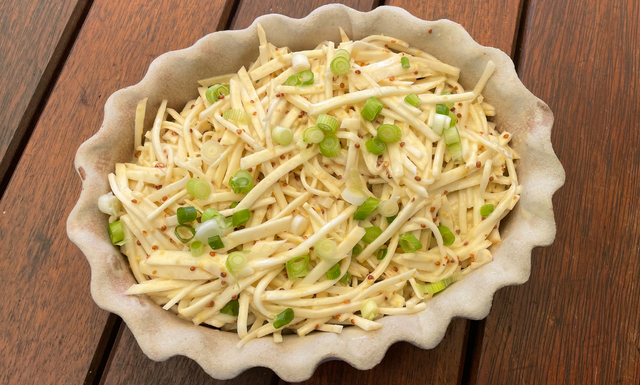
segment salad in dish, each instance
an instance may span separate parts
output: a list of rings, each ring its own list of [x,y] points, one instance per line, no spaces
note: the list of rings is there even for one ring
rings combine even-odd
[[[366,330],[379,329],[381,317],[416,313],[425,309],[433,297],[493,258],[489,247],[500,242],[499,222],[516,205],[522,190],[516,175],[517,152],[509,146],[512,134],[499,130],[491,120],[496,111],[481,95],[496,66],[490,60],[473,90],[466,90],[458,82],[460,70],[392,36],[373,35],[354,42],[340,28],[341,43],[324,41],[314,49],[297,52],[268,43],[264,30],[259,26],[259,57],[252,65],[235,73],[201,80],[196,97],[177,110],[166,99],[160,104],[152,126],[145,131],[146,98],[137,105],[135,122],[135,162],[117,165],[108,178],[111,191],[98,199],[99,210],[110,215],[108,230],[112,243],[122,248],[137,282],[126,291],[131,295],[147,295],[160,306],[184,319],[239,334],[239,347],[256,338],[270,336],[279,343],[286,329],[302,337],[314,331],[340,333],[344,326],[354,325]]]

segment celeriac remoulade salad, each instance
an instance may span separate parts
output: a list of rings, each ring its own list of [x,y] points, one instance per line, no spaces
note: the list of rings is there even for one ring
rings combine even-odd
[[[461,70],[390,36],[374,35],[352,42],[341,28],[342,42],[325,41],[312,50],[296,52],[270,44],[259,25],[259,57],[252,65],[231,74],[200,80],[197,97],[176,110],[165,99],[159,106],[152,127],[144,127],[147,98],[138,103],[135,120],[135,163],[118,164],[108,178],[112,192],[99,197],[99,209],[109,215],[110,241],[121,248],[138,283],[128,288],[127,295],[147,295],[161,307],[191,322],[238,333],[240,347],[255,338],[272,335],[274,342],[281,342],[284,329],[304,336],[313,331],[337,333],[350,324],[366,330],[378,329],[383,316],[413,314],[424,310],[433,296],[492,259],[491,246],[500,242],[499,221],[514,207],[521,193],[513,161],[520,156],[509,146],[511,134],[497,129],[491,118],[496,110],[480,94],[496,67],[490,60],[472,91],[457,83]]]

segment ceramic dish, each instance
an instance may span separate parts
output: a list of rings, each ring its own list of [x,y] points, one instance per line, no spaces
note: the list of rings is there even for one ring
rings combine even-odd
[[[389,346],[397,341],[406,341],[425,349],[434,348],[440,341],[453,317],[480,319],[488,315],[494,293],[504,286],[524,283],[529,278],[532,248],[552,243],[556,232],[551,200],[552,194],[564,183],[564,171],[553,151],[550,139],[553,116],[547,105],[529,92],[519,80],[510,58],[503,51],[478,45],[461,26],[448,20],[429,22],[418,19],[399,8],[384,6],[366,14],[340,5],[330,5],[319,8],[304,19],[292,19],[279,15],[268,15],[259,18],[246,30],[217,32],[203,38],[190,48],[164,54],[153,62],[143,80],[136,85],[114,93],[105,104],[105,117],[100,131],[81,146],[76,155],[75,166],[82,180],[83,191],[68,220],[67,229],[70,238],[85,254],[91,266],[91,293],[96,303],[102,308],[120,315],[131,330],[145,354],[154,360],[161,361],[176,355],[183,355],[195,360],[213,377],[221,379],[233,378],[248,368],[259,366],[271,368],[285,381],[297,382],[309,378],[321,362],[338,358],[359,369],[370,369],[381,361]],[[124,293],[135,281],[125,259],[111,244],[107,231],[107,216],[98,211],[97,198],[110,190],[106,175],[113,171],[115,163],[131,161],[133,152],[134,113],[139,100],[149,96],[146,127],[149,127],[161,100],[167,98],[176,109],[193,97],[197,80],[234,71],[257,58],[258,39],[256,26],[258,22],[264,27],[272,43],[296,50],[313,48],[322,40],[340,41],[339,25],[355,40],[374,34],[384,34],[399,38],[461,69],[460,83],[466,87],[474,86],[489,59],[496,63],[496,70],[484,90],[485,99],[496,108],[496,126],[515,135],[512,147],[521,155],[517,173],[524,188],[519,204],[501,224],[502,243],[492,249],[494,260],[432,299],[426,310],[415,315],[385,317],[379,330],[368,332],[358,328],[345,328],[341,334],[312,334],[304,338],[285,336],[283,343],[276,344],[270,339],[260,339],[237,349],[238,334],[193,325],[162,309],[145,296],[128,296]]]

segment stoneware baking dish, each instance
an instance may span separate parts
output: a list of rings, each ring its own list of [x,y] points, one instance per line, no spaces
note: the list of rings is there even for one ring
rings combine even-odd
[[[229,379],[252,367],[260,366],[272,369],[284,380],[294,382],[308,379],[320,363],[334,359],[344,360],[358,369],[370,369],[381,361],[389,346],[398,341],[406,341],[425,349],[432,349],[441,341],[452,318],[482,319],[488,315],[494,294],[499,288],[524,283],[530,275],[531,252],[534,247],[550,245],[556,233],[551,196],[564,182],[564,171],[553,150],[550,138],[553,116],[547,105],[528,91],[520,81],[510,58],[500,50],[481,46],[459,25],[448,20],[424,21],[399,8],[383,6],[365,14],[340,5],[328,5],[318,9],[302,20],[276,15],[259,17],[248,29],[211,33],[189,48],[164,54],[152,62],[142,82],[112,94],[104,107],[104,121],[99,131],[79,148],[74,164],[82,181],[82,193],[68,219],[67,230],[70,238],[84,253],[91,267],[91,293],[98,306],[122,317],[133,333],[144,353],[154,360],[161,361],[176,355],[184,355],[196,361],[212,376],[219,379]],[[341,334],[325,333],[312,334],[304,338],[285,336],[283,343],[276,344],[269,338],[255,340],[241,348],[237,348],[238,334],[195,325],[165,311],[145,296],[128,296],[123,293],[135,282],[126,260],[111,243],[107,231],[107,216],[98,211],[97,198],[110,190],[107,177],[118,162],[130,162],[133,156],[134,120],[136,106],[139,100],[149,97],[146,127],[150,125],[163,98],[170,100],[170,106],[177,108],[193,98],[197,80],[236,71],[243,65],[249,65],[258,55],[257,22],[263,26],[271,42],[277,46],[287,46],[294,50],[311,49],[324,40],[340,41],[339,26],[354,40],[374,34],[384,34],[399,38],[461,69],[460,84],[471,89],[481,75],[488,60],[495,62],[497,69],[484,90],[485,99],[498,111],[495,121],[499,128],[515,134],[512,146],[521,156],[517,171],[524,189],[519,203],[501,224],[502,243],[493,248],[494,261],[480,268],[430,301],[426,310],[415,315],[385,317],[379,330],[367,332],[355,327],[345,328]]]

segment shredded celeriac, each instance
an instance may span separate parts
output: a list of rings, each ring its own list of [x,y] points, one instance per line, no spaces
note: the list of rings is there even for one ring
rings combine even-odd
[[[241,347],[252,339],[272,334],[275,342],[282,342],[282,330],[290,329],[302,337],[313,331],[338,333],[348,324],[372,331],[383,326],[378,321],[385,316],[414,314],[425,309],[434,294],[425,288],[434,284],[454,282],[493,259],[490,247],[500,242],[499,222],[514,207],[522,192],[514,169],[519,156],[509,145],[511,133],[498,131],[491,118],[498,112],[480,95],[496,67],[491,61],[471,92],[457,83],[461,71],[398,39],[376,35],[352,42],[341,29],[342,43],[324,42],[312,50],[297,52],[270,44],[259,24],[260,56],[248,69],[199,81],[202,86],[180,112],[167,99],[161,102],[151,127],[143,127],[147,98],[138,103],[135,121],[135,163],[119,164],[109,178],[111,192],[100,198],[99,209],[121,223],[125,240],[120,249],[127,257],[137,282],[126,294],[147,295],[158,304],[186,320],[238,333]],[[251,215],[247,222],[220,232],[223,247],[214,249],[204,241],[204,253],[196,256],[191,247],[199,236],[185,242],[179,235],[179,208],[193,207],[199,214],[197,219],[186,224],[199,231],[203,213],[209,208],[228,218],[247,209]],[[336,157],[324,157],[319,145],[302,141],[305,130],[315,126],[320,114],[327,114],[340,122],[336,134],[341,148]],[[448,104],[456,122],[463,159],[454,159],[443,135],[437,133],[434,124],[437,104]],[[369,152],[366,145],[382,124],[397,126],[403,134],[398,142],[388,143],[381,156]],[[248,193],[234,193],[232,177],[240,170],[248,171],[255,184]],[[338,76],[329,68],[338,49],[349,52],[350,70]],[[298,277],[288,277],[286,265],[308,254],[307,273]],[[187,193],[187,185],[193,178],[205,182],[211,191],[208,197],[195,197]],[[363,220],[354,219],[360,204],[368,198],[377,198],[382,203]],[[304,70],[313,72],[313,85],[285,85],[288,77]],[[361,111],[372,96],[384,105],[373,121],[364,118]],[[246,262],[239,271],[229,271],[227,258],[234,251],[245,251]],[[292,130],[293,142],[279,145],[272,136],[274,127]],[[335,242],[335,253],[328,258],[321,258],[315,244],[325,239]],[[227,84],[229,92],[211,103],[205,94],[210,86]],[[295,318],[277,328],[273,321],[286,309],[292,309]],[[366,243],[369,227],[379,227],[380,235]],[[419,241],[420,249],[407,250],[406,237]],[[420,101],[417,107],[404,100],[408,94],[416,94]],[[205,146],[219,151],[212,158],[203,154]],[[224,118],[233,109],[246,118]],[[487,205],[492,205],[492,213],[481,215]],[[400,64],[402,58],[409,58],[409,67]],[[338,275],[329,279],[331,267]],[[382,214],[397,216],[392,220]]]

